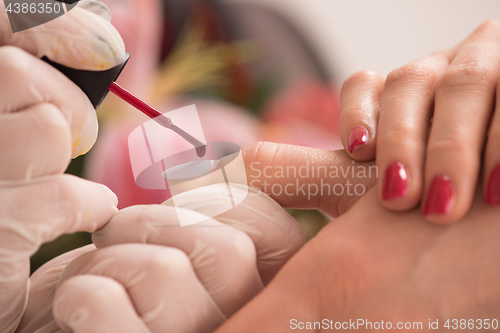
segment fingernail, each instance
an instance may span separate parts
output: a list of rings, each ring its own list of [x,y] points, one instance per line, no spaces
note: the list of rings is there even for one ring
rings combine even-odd
[[[383,186],[383,200],[389,200],[398,197],[403,197],[407,194],[408,180],[408,176],[407,171],[403,164],[399,162],[394,162],[386,169],[384,181]]]
[[[427,197],[424,209],[424,215],[439,214],[446,214],[450,212],[453,204],[454,192],[453,185],[450,178],[447,176],[442,175],[434,178],[432,182],[428,191]]]
[[[486,196],[488,204],[498,206],[500,205],[500,163],[492,172],[489,179],[488,183],[487,192],[487,196]]]
[[[348,149],[349,153],[352,153],[355,149],[357,147],[366,144],[368,140],[368,134],[367,130],[363,127],[355,127],[350,133],[348,143]]]

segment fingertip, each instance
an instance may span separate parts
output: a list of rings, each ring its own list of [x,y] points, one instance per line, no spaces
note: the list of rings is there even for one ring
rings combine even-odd
[[[98,123],[95,111],[91,104],[89,100],[87,100],[87,111],[84,119],[79,121],[75,119],[71,125],[72,129],[72,159],[85,154],[92,148],[95,143],[97,139],[98,131]]]
[[[458,201],[456,187],[451,178],[446,175],[437,175],[432,180],[428,188],[422,207],[422,213],[429,222],[440,225],[446,225],[451,224],[461,219],[465,214],[467,212],[470,205],[458,204]],[[462,201],[468,199],[462,198]]]
[[[105,192],[107,192],[107,194],[111,199],[115,207],[119,206],[118,205],[118,198],[116,194],[108,187],[107,186],[102,184],[97,184],[103,187]]]
[[[81,69],[98,70],[105,70],[121,64],[125,60],[126,52],[124,42],[116,28],[108,21],[90,11],[80,8],[76,8],[67,14],[72,14],[75,24],[81,26],[83,33],[87,35],[85,40],[91,45],[86,45],[87,48],[84,50],[87,55],[84,62],[80,65]]]
[[[85,9],[99,16],[109,22],[111,22],[111,13],[108,7],[103,3],[99,1],[93,0],[82,0],[78,2],[77,6],[81,8]]]
[[[36,46],[36,53],[39,57],[46,56],[56,62],[69,67],[85,70],[105,70],[122,63],[125,59],[126,54],[125,45],[119,33],[113,25],[101,16],[97,15],[90,11],[79,7],[75,7],[57,20],[54,20],[34,29],[40,32],[49,32],[54,33],[54,38],[49,39],[37,36],[33,39]]]
[[[135,310],[127,291],[122,284],[111,278],[95,275],[77,275],[69,278],[61,283],[54,296],[52,312],[54,319],[59,327],[67,332],[123,332],[127,331],[134,332],[149,332],[149,331]]]
[[[375,159],[376,154],[375,151],[376,144],[374,142],[375,139],[373,135],[370,135],[370,131],[365,127],[370,127],[365,125],[355,127],[350,131],[347,142],[347,147],[346,151],[351,158],[357,161],[367,161]]]
[[[404,160],[397,160],[390,163],[385,167],[385,162],[381,168],[382,174],[379,180],[379,190],[378,192],[380,201],[384,207],[392,211],[401,212],[413,209],[420,203],[422,195],[422,188],[421,173],[414,161],[408,161]]]
[[[356,86],[362,84],[374,85],[378,86],[385,81],[384,77],[375,71],[371,70],[361,70],[351,75],[344,83],[342,87],[342,94],[347,90],[351,89]]]
[[[70,219],[74,222],[60,226],[65,229],[58,232],[70,233],[80,231],[93,232],[101,228],[108,223],[117,212],[117,197],[109,188],[104,185],[96,183],[70,175],[65,174],[57,177],[52,180],[54,187],[58,188],[59,194],[64,200],[61,199],[59,205],[69,206],[64,208],[64,212],[67,214],[66,219],[68,222]]]
[[[396,211],[403,211],[409,209],[408,204],[408,198],[407,198],[409,186],[409,175],[407,169],[403,163],[397,161],[391,163],[385,170],[382,181],[382,184],[380,193],[381,201],[386,208]]]
[[[361,127],[356,127],[350,132],[348,142],[348,151],[351,155],[356,149],[362,148],[368,141],[368,132],[365,127],[359,126]]]
[[[371,71],[362,71],[356,73],[347,79],[342,88],[341,98],[342,100],[342,112],[340,120],[340,131],[343,144],[351,158],[358,161],[367,161],[375,158],[376,136],[376,132],[381,96],[384,83],[384,79],[378,73]]]

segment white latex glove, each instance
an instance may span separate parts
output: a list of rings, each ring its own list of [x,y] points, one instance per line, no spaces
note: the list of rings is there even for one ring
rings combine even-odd
[[[0,1],[0,57],[2,68],[2,78],[0,85],[2,100],[0,107],[0,113],[9,113],[35,106],[37,104],[50,103],[57,107],[71,127],[72,141],[72,158],[85,153],[93,146],[97,136],[97,121],[93,107],[77,87],[60,73],[49,66],[30,56],[26,52],[38,58],[45,56],[54,61],[69,67],[90,70],[101,70],[108,69],[124,61],[125,47],[119,34],[109,21],[109,13],[104,4],[91,0],[79,3],[77,7],[60,17],[44,24],[21,32],[12,33],[4,4]],[[31,159],[33,153],[41,154],[36,145],[31,145],[23,157]],[[0,175],[4,168],[15,169],[15,165],[2,163]],[[33,134],[34,141],[42,139]],[[54,156],[47,156],[47,161]],[[5,46],[16,46],[15,49]]]
[[[68,332],[80,333],[101,332],[177,332],[210,332],[258,293],[280,268],[304,243],[303,233],[296,221],[268,196],[254,189],[249,189],[250,193],[244,201],[230,211],[201,223],[181,228],[174,208],[167,201],[165,205],[135,206],[122,210],[102,229],[93,234],[93,238],[98,250],[94,250],[93,245],[66,254],[48,263],[33,275],[33,283],[38,286],[30,299],[30,305],[21,326],[20,332],[32,332],[38,329],[44,332],[58,332],[58,326]],[[212,201],[200,205],[194,197],[192,209],[199,209],[220,204],[220,195],[227,189],[226,184],[220,184],[213,190]],[[233,189],[233,196],[243,195],[244,191]],[[200,212],[185,210],[196,219]],[[77,259],[66,265],[69,261],[83,253]],[[57,283],[58,287],[54,297],[54,288]]]
[[[70,162],[70,158],[88,151],[95,141],[97,133],[97,122],[95,112],[90,102],[81,90],[62,74],[38,58],[44,55],[67,66],[86,69],[105,69],[122,62],[124,57],[124,46],[119,35],[108,21],[89,11],[78,7],[68,13],[46,24],[15,34],[11,32],[4,4],[0,2],[0,237],[0,332],[13,332],[18,325],[27,305],[29,285],[29,259],[42,243],[50,241],[65,233],[80,231],[92,232],[101,227],[116,213],[116,196],[106,187],[71,176],[62,174]]]

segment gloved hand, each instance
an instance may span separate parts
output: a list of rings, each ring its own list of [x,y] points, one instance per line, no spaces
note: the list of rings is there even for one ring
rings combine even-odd
[[[281,187],[285,190],[280,196],[268,191],[280,204],[261,192],[251,188],[245,200],[233,209],[203,223],[181,228],[171,199],[161,205],[129,207],[121,211],[102,229],[94,233],[93,239],[99,250],[91,248],[78,249],[76,254],[69,253],[47,264],[33,275],[34,290],[19,332],[31,332],[43,328],[44,333],[58,331],[58,324],[65,330],[84,333],[105,330],[109,332],[156,332],[166,330],[177,332],[209,332],[249,300],[268,283],[282,266],[303,244],[303,233],[298,225],[279,204],[293,207],[317,208],[332,215],[340,214],[356,201],[360,196],[321,196],[310,193],[313,187],[298,191],[307,182],[321,187],[326,180],[331,188],[350,182],[350,192],[356,186],[370,187],[374,182],[373,178],[352,178],[351,167],[356,166],[356,172],[373,167],[373,163],[353,163],[344,152],[323,152],[308,148],[289,146],[281,150],[277,144],[262,143],[248,147],[243,152],[250,182],[262,185],[266,181],[271,182],[269,188]],[[346,179],[324,179],[317,175],[303,179],[267,178],[269,161],[273,161],[278,165],[306,164],[325,165],[344,170]],[[225,203],[227,184],[221,184],[203,197],[211,199],[200,203],[198,197],[183,193],[184,219],[191,214],[197,221],[199,214],[212,215],[210,211]],[[55,295],[54,290],[62,270],[70,260],[87,251],[93,252],[81,256],[66,267]],[[243,195],[244,191],[232,188],[232,196]],[[298,194],[287,196],[288,190]]]
[[[116,196],[104,186],[62,174],[70,162],[70,158],[87,152],[95,141],[97,133],[97,122],[95,112],[90,102],[80,89],[62,74],[38,58],[44,55],[67,66],[86,69],[106,69],[123,61],[125,49],[120,36],[108,21],[89,11],[78,7],[66,14],[41,26],[13,34],[11,30],[3,2],[0,5],[0,121],[0,316],[0,332],[12,332],[18,326],[27,304],[29,285],[29,259],[42,243],[50,241],[65,233],[80,231],[93,231],[103,226],[116,212]]]
[[[23,109],[27,112],[37,104],[49,103],[57,107],[70,126],[72,138],[72,158],[85,153],[93,146],[97,136],[97,121],[94,110],[90,103],[77,87],[60,73],[29,55],[39,58],[46,56],[53,61],[69,67],[88,70],[105,70],[123,62],[125,55],[125,47],[119,34],[110,23],[109,13],[103,4],[93,0],[79,2],[77,7],[57,19],[24,31],[12,33],[4,4],[0,2],[0,53],[2,69],[2,80],[0,87],[2,96],[1,113],[10,113]],[[8,156],[19,160],[23,158],[34,159],[32,154],[42,155],[48,160],[53,158],[58,154],[51,151],[49,157],[35,145],[31,145],[23,156]],[[17,170],[12,164],[2,163],[0,174],[7,169],[18,174],[27,173],[24,169]],[[50,171],[50,166],[40,165],[41,169],[33,166],[31,177],[45,173],[45,166]],[[43,137],[32,135],[33,141],[40,145]],[[30,178],[26,174],[23,178]],[[19,135],[26,136],[24,132]],[[13,138],[9,136],[11,143]]]
[[[78,333],[97,332],[211,332],[260,291],[281,267],[304,243],[303,233],[297,222],[273,200],[258,190],[249,189],[250,193],[245,200],[233,209],[215,218],[184,228],[180,227],[176,211],[169,200],[163,205],[136,206],[123,209],[102,229],[93,234],[93,239],[98,249],[91,245],[63,255],[46,264],[31,276],[35,287],[19,332],[31,332],[40,329],[46,332],[57,332],[60,326],[65,331]],[[226,184],[219,184],[210,189],[213,201],[199,203],[196,197],[184,197],[191,204],[189,208],[207,212],[204,208],[218,206],[221,202],[220,194],[227,190]],[[186,217],[198,218],[200,212],[184,209]],[[233,196],[243,195],[246,191],[232,187]]]

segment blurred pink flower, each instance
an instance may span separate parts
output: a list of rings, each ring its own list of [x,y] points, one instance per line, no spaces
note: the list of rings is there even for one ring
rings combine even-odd
[[[262,135],[265,140],[276,142],[300,145],[324,149],[338,149],[342,148],[339,135],[340,101],[338,89],[322,83],[309,80],[293,84],[271,100],[264,109],[263,118],[265,124]]]
[[[153,190],[143,189],[136,185],[129,156],[128,143],[129,134],[137,127],[141,125],[140,121],[129,121],[125,123],[109,124],[99,137],[95,147],[91,150],[86,166],[86,178],[107,186],[118,196],[120,209],[133,205],[142,204],[158,204],[168,199],[171,195],[169,190]],[[257,141],[258,122],[250,116],[242,109],[228,103],[198,100],[186,102],[172,102],[160,109],[165,110],[173,110],[188,105],[196,103],[206,140],[210,142],[232,142],[244,147]],[[165,144],[175,145],[177,141]],[[141,121],[148,121],[145,117]],[[149,141],[154,139],[148,136]],[[179,136],[179,142],[183,140]]]

